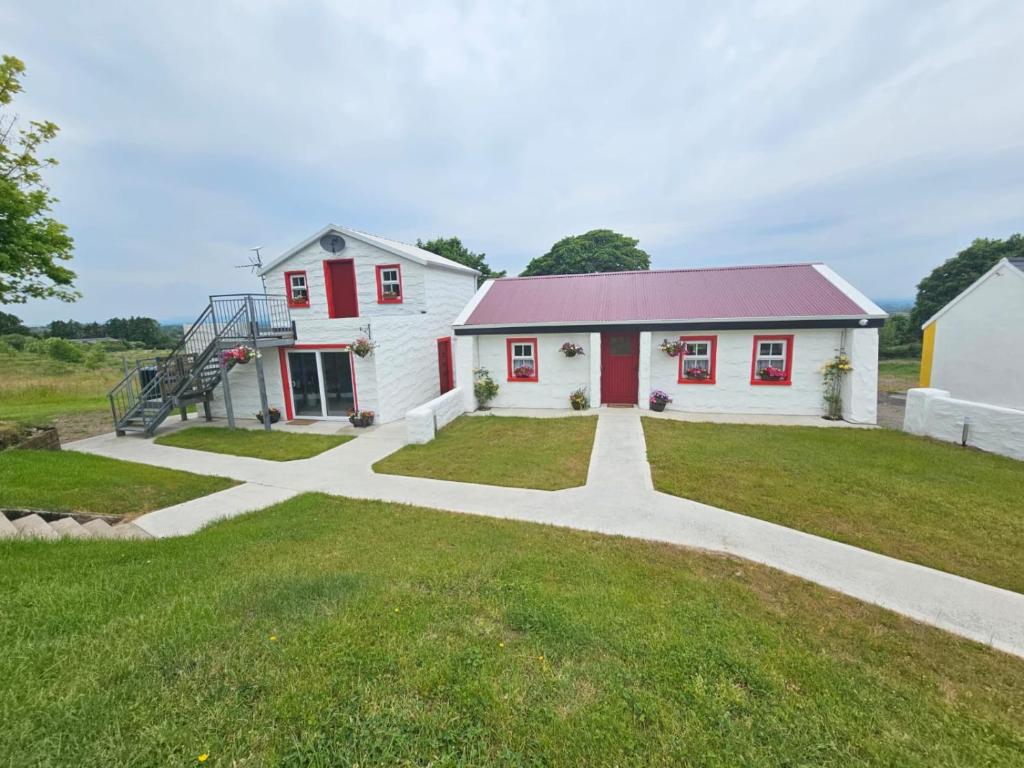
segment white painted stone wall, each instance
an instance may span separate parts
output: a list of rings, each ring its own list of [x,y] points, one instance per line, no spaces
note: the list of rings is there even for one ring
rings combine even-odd
[[[255,361],[246,364],[234,366],[228,373],[235,419],[254,419],[261,408]],[[285,403],[280,372],[278,352],[275,348],[261,350],[267,394],[268,404],[279,409],[282,415],[282,420],[286,418]],[[226,417],[226,409],[223,397],[223,385],[216,388],[212,394],[211,412],[214,417]]]
[[[765,330],[691,331],[656,332],[651,335],[650,343],[651,369],[650,389],[660,389],[670,394],[674,400],[666,409],[693,412],[806,415],[821,415],[824,411],[821,367],[838,353],[841,340],[841,329],[799,329],[782,331]],[[676,339],[684,335],[717,335],[716,384],[678,384],[678,358],[670,358],[658,348],[663,339]],[[754,335],[794,335],[791,384],[787,386],[751,385],[751,369]],[[645,402],[650,391],[641,389],[639,396]]]
[[[462,394],[464,410],[468,412],[476,409],[478,405],[474,392],[474,370],[479,367],[478,356],[477,336],[453,336],[456,383]]]
[[[593,351],[590,333],[553,333],[549,334],[525,334],[521,336],[485,335],[477,336],[479,366],[488,369],[499,386],[499,394],[489,405],[496,408],[569,408],[569,394],[578,387],[587,387],[591,403],[596,403],[591,392],[591,359]],[[506,338],[536,338],[538,342],[538,382],[508,381]],[[567,358],[558,350],[565,341],[581,345],[586,353],[581,357]]]
[[[931,381],[931,387],[947,390],[956,398],[1024,410],[1024,277],[1014,266],[1006,264],[963,296],[936,320]]]
[[[406,428],[407,442],[413,444],[421,444],[429,442],[434,439],[436,432],[453,421],[459,416],[466,412],[464,393],[461,388],[456,388],[430,401],[407,412],[406,417]]]
[[[953,398],[948,391],[936,388],[916,388],[908,391],[903,430],[909,433],[957,443],[962,441],[964,422],[968,421],[967,445],[1024,461],[1024,410],[1007,408]]]
[[[843,400],[843,419],[852,423],[875,424],[877,420],[878,382],[878,330],[872,328],[846,329],[846,339],[845,348],[854,370],[844,377],[841,392]]]

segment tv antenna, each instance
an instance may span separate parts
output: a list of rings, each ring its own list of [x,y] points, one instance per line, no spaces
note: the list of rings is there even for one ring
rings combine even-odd
[[[263,265],[260,251],[263,246],[256,246],[249,249],[249,251],[255,254],[248,257],[248,263],[241,265],[234,265],[238,269],[248,269],[253,274],[257,273],[262,269]],[[265,278],[260,274],[261,283],[266,294]]]

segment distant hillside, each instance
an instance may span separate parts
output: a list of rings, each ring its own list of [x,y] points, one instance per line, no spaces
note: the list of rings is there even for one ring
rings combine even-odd
[[[907,313],[911,310],[914,304],[914,299],[907,299],[874,299],[875,303],[888,313],[892,314]]]

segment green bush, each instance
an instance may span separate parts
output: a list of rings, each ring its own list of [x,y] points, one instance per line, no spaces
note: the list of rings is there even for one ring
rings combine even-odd
[[[114,340],[110,341],[100,342],[98,346],[102,347],[103,350],[109,352],[121,352],[129,349],[129,344],[122,340]]]
[[[98,343],[90,346],[85,355],[85,366],[90,369],[95,369],[101,367],[107,363],[106,352]]]
[[[922,346],[920,342],[914,342],[886,347],[880,347],[879,352],[879,357],[884,359],[907,358],[911,358],[916,359],[920,358]]]
[[[28,343],[32,341],[32,337],[23,334],[13,333],[0,336],[0,342],[4,343],[15,350],[19,351],[23,351]]]
[[[45,350],[48,355],[57,360],[65,362],[81,362],[84,358],[84,354],[80,346],[61,338],[51,338],[46,340],[45,345]]]

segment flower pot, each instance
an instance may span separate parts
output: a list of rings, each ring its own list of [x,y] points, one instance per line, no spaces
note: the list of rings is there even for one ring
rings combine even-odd
[[[650,401],[650,410],[658,412],[663,412],[665,409],[667,403],[663,401],[657,400],[659,401]]]
[[[270,411],[270,420],[272,424],[279,422],[281,415],[279,411]],[[256,417],[260,423],[264,423],[264,417],[262,411],[261,412],[257,412]]]
[[[571,402],[572,409],[577,411],[581,411],[585,409],[584,403],[576,402]]]

